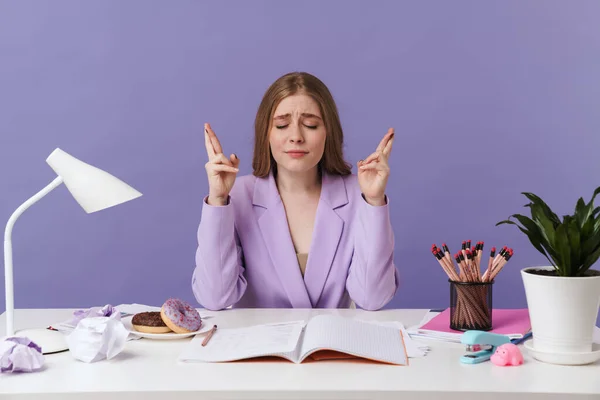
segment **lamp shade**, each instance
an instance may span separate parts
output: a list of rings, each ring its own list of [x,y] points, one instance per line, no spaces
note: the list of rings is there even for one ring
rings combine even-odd
[[[55,172],[62,178],[65,185],[75,199],[88,214],[117,205],[134,199],[140,197],[142,194],[124,182],[112,175],[98,168],[88,164],[72,156],[59,148],[56,148],[48,157],[46,161]]]

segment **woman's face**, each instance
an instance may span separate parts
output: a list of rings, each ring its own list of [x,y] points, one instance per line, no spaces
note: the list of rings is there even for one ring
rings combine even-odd
[[[283,99],[277,107],[275,111],[269,134],[271,152],[277,164],[278,170],[284,169],[293,172],[306,172],[316,167],[323,155],[325,146],[326,130],[318,104],[313,98],[305,94],[297,94]]]

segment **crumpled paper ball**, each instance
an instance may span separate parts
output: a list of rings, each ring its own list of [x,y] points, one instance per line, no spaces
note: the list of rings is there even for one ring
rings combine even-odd
[[[36,344],[26,337],[6,337],[0,344],[0,372],[31,372],[39,370],[43,367],[45,360],[44,356],[40,347]]]
[[[111,317],[112,319],[121,320],[121,314],[116,308],[109,304],[102,307],[92,307],[88,309],[82,310],[78,310],[73,313],[73,319],[69,321],[69,325],[76,326],[83,318],[98,317]]]
[[[121,352],[124,348],[129,332],[119,319],[108,317],[88,317],[81,319],[74,330],[66,336],[67,344],[72,355],[78,360],[89,363],[112,358]]]

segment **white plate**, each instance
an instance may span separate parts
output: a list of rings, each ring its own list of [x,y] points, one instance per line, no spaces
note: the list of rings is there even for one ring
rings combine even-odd
[[[212,327],[214,325],[207,323],[203,318],[200,329],[194,332],[179,334],[174,332],[164,333],[148,333],[140,332],[134,329],[132,325],[132,320],[133,316],[122,317],[122,321],[126,329],[132,334],[139,337],[151,339],[166,340],[172,340],[185,338],[204,333],[208,332]]]
[[[534,358],[540,361],[554,364],[567,365],[584,365],[593,363],[600,359],[600,344],[592,343],[592,352],[576,353],[558,353],[536,350],[533,346],[533,340],[524,342],[524,346],[532,356]]]

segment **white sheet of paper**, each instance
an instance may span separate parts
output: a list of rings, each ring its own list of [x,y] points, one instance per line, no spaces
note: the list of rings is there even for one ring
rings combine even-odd
[[[405,345],[406,351],[409,358],[414,358],[423,357],[427,354],[429,350],[429,346],[413,341],[412,339],[406,330],[403,323],[396,321],[384,321],[364,320],[357,318],[357,320],[384,326],[388,326],[398,328],[402,333],[403,338]]]
[[[143,312],[153,312],[160,311],[161,307],[152,306],[134,303],[132,304],[121,304],[115,307],[118,310],[125,315],[132,315]]]
[[[180,356],[180,360],[187,361],[223,362],[255,357],[267,354],[276,354],[293,352],[296,347],[304,325],[305,321],[295,321],[291,322],[259,325],[242,328],[218,328],[206,346],[201,346],[205,336],[197,336],[192,339]]]
[[[158,307],[134,303],[132,304],[121,304],[115,307],[118,311],[122,313],[122,316],[132,315],[143,312],[154,311],[160,311],[162,307]],[[51,327],[65,334],[71,333],[76,327],[70,323],[72,318],[65,321],[53,323]],[[135,335],[129,335],[128,340],[133,340],[140,339],[140,337]]]
[[[400,329],[396,326],[389,326],[381,324],[375,324],[360,320],[333,315],[318,315],[310,319],[305,329],[304,338],[300,352],[302,358],[319,349],[327,349],[349,354],[402,365],[406,364],[408,356],[402,338]]]

